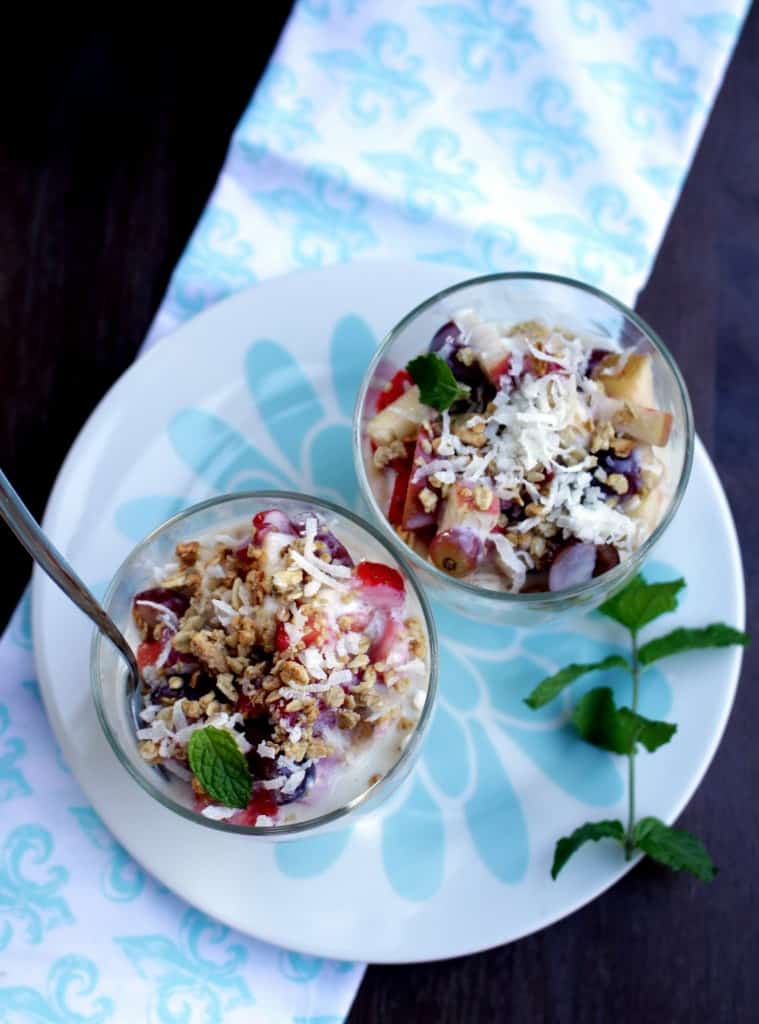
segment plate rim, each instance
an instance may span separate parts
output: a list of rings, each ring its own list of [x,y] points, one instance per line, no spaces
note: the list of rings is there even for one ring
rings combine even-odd
[[[68,735],[48,695],[52,685],[47,676],[42,651],[42,606],[46,589],[54,586],[36,564],[32,572],[31,609],[34,662],[47,719],[75,780],[115,838],[147,873],[161,882],[179,899],[247,936],[308,955],[338,959],[355,959],[354,954],[335,948],[330,942],[315,944],[293,942],[258,928],[253,931],[204,901],[201,893],[189,897],[173,890],[170,880],[159,870],[145,866],[130,837],[124,838],[110,823],[110,814],[99,806],[100,800],[92,797],[89,778],[82,779],[67,755]],[[343,272],[348,268],[367,270],[367,266],[419,268],[419,262],[373,260],[298,270],[256,283],[215,303],[183,323],[136,358],[113,383],[88,415],[62,462],[46,504],[42,522],[43,529],[49,532],[50,522],[56,518],[58,504],[83,447],[104,409],[147,360],[149,366],[158,350],[183,346],[182,335],[190,324],[196,330],[199,321],[217,315],[220,307],[230,307],[236,303],[244,304],[250,294],[273,281]],[[471,945],[453,952],[427,954],[413,959],[373,955],[370,962],[381,964],[423,963],[470,955],[518,941],[571,916],[617,884],[643,857],[639,854],[623,865],[614,877],[588,889],[579,899],[571,901],[558,915],[551,912],[531,922],[529,927],[501,942]],[[719,517],[726,527],[726,538],[736,572],[732,580],[736,595],[736,618],[739,628],[744,629],[746,613],[745,576],[737,532],[728,500],[710,455],[697,435],[694,462],[702,463],[719,503]],[[743,648],[724,651],[730,658],[730,692],[726,696],[717,728],[680,800],[666,819],[670,824],[679,818],[702,782],[722,741],[734,705],[742,667]],[[461,267],[436,265],[435,272],[466,273]]]

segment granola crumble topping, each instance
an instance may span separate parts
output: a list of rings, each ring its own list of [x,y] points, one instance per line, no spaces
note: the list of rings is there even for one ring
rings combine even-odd
[[[421,620],[410,612],[403,579],[395,570],[378,562],[355,562],[341,542],[312,514],[292,521],[276,508],[255,516],[253,532],[239,528],[207,540],[182,541],[176,548],[177,563],[156,577],[156,585],[135,595],[132,612],[140,637],[138,655],[145,683],[141,728],[137,735],[141,756],[193,784],[198,809],[207,816],[243,824],[278,823],[286,804],[288,820],[316,816],[333,792],[340,805],[353,774],[366,781],[366,769],[353,773],[352,762],[371,765],[383,775],[397,758],[399,721],[417,723],[427,686],[426,634]],[[241,812],[215,804],[187,767],[187,745],[194,731],[210,725],[230,733],[248,763],[253,780],[252,804]],[[413,699],[404,695],[413,682]]]

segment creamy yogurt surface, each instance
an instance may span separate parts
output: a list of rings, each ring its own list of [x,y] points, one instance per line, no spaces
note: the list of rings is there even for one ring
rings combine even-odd
[[[429,671],[427,633],[416,596],[395,568],[373,559],[354,533],[345,543],[311,511],[292,518],[274,507],[255,516],[252,525],[242,524],[177,545],[175,562],[156,568],[152,583],[133,598],[134,644],[144,681],[142,725],[137,734],[141,757],[175,775],[178,784],[193,788],[195,808],[206,817],[241,825],[280,825],[317,818],[341,808],[376,785],[398,761],[418,723],[427,698]],[[233,806],[193,761],[194,734],[202,730],[227,734],[235,771],[249,774],[249,796]]]

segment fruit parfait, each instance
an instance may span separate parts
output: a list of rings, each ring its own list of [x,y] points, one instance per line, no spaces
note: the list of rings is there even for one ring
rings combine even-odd
[[[430,686],[430,656],[427,627],[416,590],[394,566],[375,559],[357,540],[359,533],[339,537],[317,511],[294,512],[291,500],[255,513],[252,522],[177,543],[173,561],[155,572],[155,581],[133,594],[131,606],[143,685],[137,737],[141,758],[192,791],[193,808],[209,821],[262,828],[310,821],[350,806],[392,772],[417,729],[427,703]]]
[[[651,353],[618,348],[610,338],[586,337],[557,321],[541,318],[506,324],[485,318],[465,307],[436,330],[425,353],[417,355],[396,371],[384,389],[374,389],[374,408],[365,412],[365,467],[375,498],[396,533],[414,551],[446,575],[482,587],[514,594],[561,591],[587,583],[630,558],[658,525],[671,494],[667,451],[673,415],[657,406]]]

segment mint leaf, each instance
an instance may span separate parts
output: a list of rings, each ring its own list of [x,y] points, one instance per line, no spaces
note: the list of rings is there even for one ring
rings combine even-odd
[[[597,841],[604,838],[612,838],[620,843],[624,842],[625,834],[624,827],[619,820],[605,820],[597,822],[588,822],[576,829],[570,836],[559,839],[556,845],[551,873],[552,879],[556,879],[559,873],[570,858],[582,845],[589,841]]]
[[[666,722],[649,719],[625,707],[616,708],[611,688],[601,687],[588,691],[573,709],[572,721],[580,734],[587,742],[617,754],[629,754],[633,752],[637,743],[641,743],[650,753],[668,742],[677,730],[677,726]]]
[[[187,748],[190,768],[207,793],[215,800],[228,807],[245,808],[250,800],[252,780],[246,759],[231,734],[227,731],[211,726],[192,732]]]
[[[606,616],[635,632],[661,615],[675,610],[677,606],[677,594],[686,585],[683,578],[673,581],[650,584],[639,574],[635,576],[625,588],[600,606],[599,611]]]
[[[432,352],[415,358],[407,364],[406,368],[415,383],[419,388],[421,402],[440,411],[447,410],[457,399],[467,396],[471,390],[457,381],[446,361]]]
[[[677,871],[682,870],[688,871],[703,881],[712,881],[717,873],[717,869],[704,845],[697,837],[685,830],[669,827],[655,817],[647,817],[637,821],[632,833],[632,839],[636,847],[655,860]]]
[[[582,664],[574,663],[566,666],[553,675],[546,677],[538,684],[524,701],[529,707],[536,710],[552,700],[570,684],[578,678],[588,673],[614,667],[629,668],[628,662],[620,655],[611,655],[600,661]]]
[[[750,638],[747,634],[721,623],[715,623],[702,628],[679,628],[661,637],[656,638],[641,646],[638,652],[638,658],[641,665],[647,665],[661,658],[691,650],[724,647],[735,645],[746,645]]]

